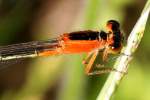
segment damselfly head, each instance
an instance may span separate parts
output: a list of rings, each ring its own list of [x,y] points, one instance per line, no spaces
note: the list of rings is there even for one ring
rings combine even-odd
[[[118,22],[115,20],[109,20],[106,25],[108,33],[107,38],[107,42],[108,48],[107,52],[109,52],[113,54],[118,53],[119,53],[122,47],[122,44],[123,36],[120,30],[120,26],[119,22]]]

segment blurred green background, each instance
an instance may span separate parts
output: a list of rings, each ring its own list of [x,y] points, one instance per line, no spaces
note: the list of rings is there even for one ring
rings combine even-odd
[[[128,36],[133,27],[137,20],[147,0],[0,0],[0,45],[5,45],[9,44],[25,42],[37,40],[46,40],[57,36],[62,33],[67,32],[82,30],[99,30],[104,28],[107,20],[112,19],[116,19],[121,23],[122,31]],[[109,74],[105,74],[100,76],[89,76],[85,75],[84,71],[84,67],[82,64],[83,54],[76,54],[72,55],[60,55],[56,56],[42,57],[31,59],[26,59],[23,61],[15,61],[19,63],[12,64],[7,68],[0,70],[0,100],[95,100],[103,85],[108,75]],[[150,18],[149,18],[144,36],[140,45],[134,56],[129,68],[128,73],[123,79],[120,84],[112,98],[112,100],[150,100],[150,72],[150,61],[149,63],[150,49],[149,41],[150,33]]]

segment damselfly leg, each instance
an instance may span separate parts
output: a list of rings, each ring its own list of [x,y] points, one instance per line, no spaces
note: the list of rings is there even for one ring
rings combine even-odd
[[[83,61],[87,63],[83,63],[86,65],[85,72],[87,75],[99,75],[112,72],[112,71],[117,72],[124,74],[128,73],[125,71],[120,71],[114,68],[104,66],[106,65],[104,64],[96,64],[94,65],[96,59],[99,52],[100,51],[96,50],[95,51],[87,55],[86,60],[88,61]],[[106,60],[104,61],[102,62],[104,62],[108,61]],[[97,69],[93,70],[95,66],[95,68]]]

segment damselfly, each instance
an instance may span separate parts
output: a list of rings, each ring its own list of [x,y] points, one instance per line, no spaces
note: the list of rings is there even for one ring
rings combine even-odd
[[[120,30],[120,26],[118,22],[114,20],[109,20],[106,25],[107,29],[107,32],[103,31],[97,31],[89,30],[73,32],[69,33],[65,33],[56,38],[45,41],[36,41],[25,43],[16,44],[5,46],[1,46],[0,49],[0,61],[5,61],[13,59],[27,58],[30,57],[45,56],[58,55],[65,54],[84,53],[88,53],[86,58],[84,59],[83,63],[86,65],[85,72],[90,75],[93,74],[97,74],[106,73],[104,72],[110,71],[110,69],[100,70],[102,71],[91,72],[92,66],[97,55],[100,50],[103,51],[103,54],[102,58],[104,62],[105,60],[106,62],[108,54],[115,54],[119,53],[122,47],[122,44],[123,36]],[[88,61],[87,63],[87,59],[89,59]]]

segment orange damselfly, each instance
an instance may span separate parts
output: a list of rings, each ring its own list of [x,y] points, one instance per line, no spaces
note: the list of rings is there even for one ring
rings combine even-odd
[[[5,46],[0,47],[0,61],[5,61],[13,59],[26,58],[30,57],[45,56],[63,54],[64,54],[85,53],[83,52],[88,53],[88,54],[84,61],[84,64],[86,64],[86,73],[90,75],[94,74],[91,71],[92,65],[97,56],[99,51],[102,50],[103,50],[103,61],[106,61],[107,59],[108,54],[114,54],[119,53],[122,47],[122,44],[123,36],[120,30],[120,26],[118,22],[114,20],[109,20],[106,25],[107,27],[107,32],[101,31],[95,31],[89,30],[73,32],[69,33],[65,33],[54,39],[52,39],[45,41],[36,41],[24,43],[16,44]],[[95,72],[95,74],[97,74],[102,73],[106,71],[111,71],[109,70],[104,70],[100,72]],[[90,58],[89,62],[86,62],[88,58],[89,59]]]

